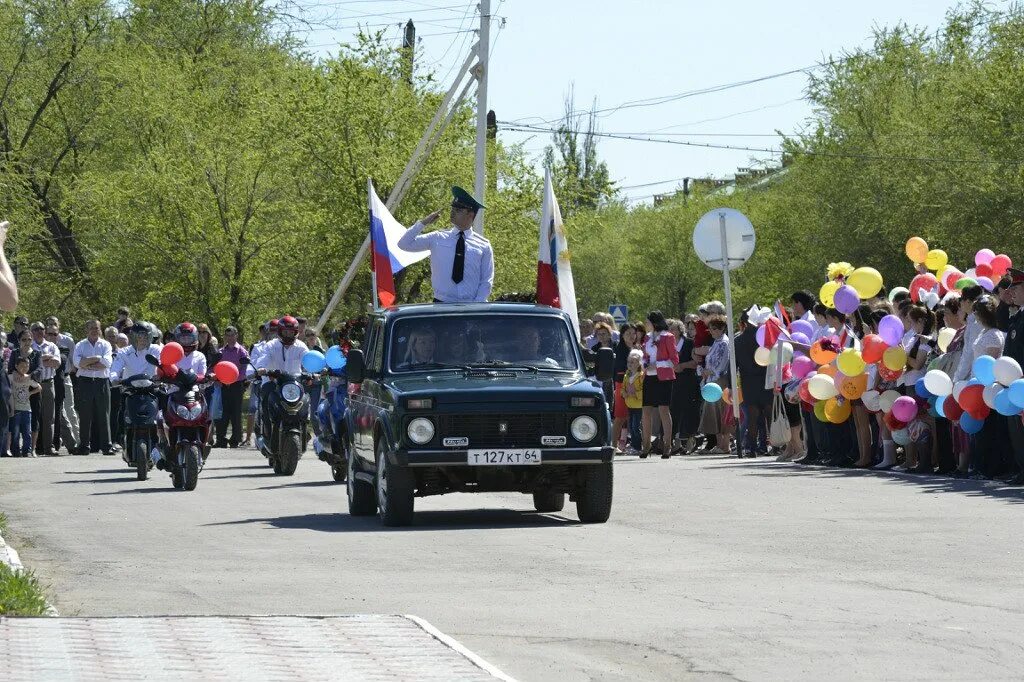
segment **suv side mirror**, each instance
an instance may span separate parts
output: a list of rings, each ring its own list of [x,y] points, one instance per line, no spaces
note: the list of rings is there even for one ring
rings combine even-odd
[[[595,373],[597,380],[603,382],[611,380],[614,376],[614,365],[615,361],[614,352],[611,348],[602,347],[597,350]]]
[[[347,374],[347,378],[350,383],[358,384],[363,382],[366,372],[364,355],[361,349],[351,349],[348,354],[345,369]]]

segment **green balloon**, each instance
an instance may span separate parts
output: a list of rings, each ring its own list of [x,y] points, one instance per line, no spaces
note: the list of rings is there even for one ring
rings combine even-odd
[[[962,290],[968,287],[977,286],[976,280],[967,277],[963,277],[955,283],[955,288],[958,290]]]

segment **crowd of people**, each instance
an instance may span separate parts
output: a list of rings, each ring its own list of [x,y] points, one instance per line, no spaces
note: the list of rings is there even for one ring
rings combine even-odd
[[[84,337],[76,341],[53,315],[31,323],[26,316],[16,316],[11,333],[0,332],[0,349],[4,370],[0,382],[4,399],[0,401],[0,457],[57,456],[63,454],[84,455],[97,452],[112,455],[122,449],[125,430],[119,381],[151,367],[145,355],[159,356],[162,345],[174,341],[182,345],[185,355],[178,367],[202,373],[223,361],[237,365],[239,376],[252,378],[250,355],[257,356],[262,348],[278,335],[273,321],[260,325],[260,338],[252,345],[244,346],[240,331],[234,326],[224,327],[224,343],[219,342],[207,324],[183,323],[164,333],[151,323],[133,320],[129,309],[121,306],[113,323],[104,327],[98,319],[89,320],[84,327]],[[208,387],[209,400],[217,390],[216,448],[252,445],[257,398],[244,398],[249,382],[244,381]],[[316,331],[307,326],[306,318],[295,317],[297,336],[303,348],[324,352]]]
[[[750,316],[760,309],[755,304],[737,318],[735,339],[729,339],[724,305],[712,300],[679,319],[668,319],[659,311],[650,312],[643,324],[625,323],[616,329],[609,314],[601,312],[581,321],[582,343],[588,351],[607,346],[615,351],[615,379],[605,387],[613,419],[613,442],[618,453],[661,457],[698,452],[749,457],[773,454],[779,461],[979,479],[1000,479],[1012,485],[1024,485],[1024,422],[1019,414],[1007,416],[992,409],[977,433],[966,432],[955,418],[927,408],[905,428],[910,437],[897,443],[888,414],[860,399],[848,399],[850,417],[839,424],[824,418],[801,393],[801,377],[757,354],[768,353]],[[939,369],[958,384],[968,381],[977,358],[1009,356],[1024,366],[1024,273],[1013,269],[989,290],[975,284],[949,293],[940,300],[914,300],[905,288],[887,296],[884,289],[848,315],[826,306],[807,291],[798,291],[771,312],[786,320],[802,320],[811,332],[808,344],[786,343],[798,353],[808,353],[816,341],[834,345],[834,354],[850,347],[859,351],[865,338],[878,333],[881,320],[896,315],[904,327],[900,347],[906,355],[905,371],[895,378],[873,365],[867,367],[859,393],[891,391],[922,401],[916,383],[929,369]],[[735,349],[738,395],[731,395],[730,345]],[[739,402],[739,419],[734,419],[733,401]]]

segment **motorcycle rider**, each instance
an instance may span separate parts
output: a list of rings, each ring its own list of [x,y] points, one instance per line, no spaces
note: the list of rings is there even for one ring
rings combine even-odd
[[[198,350],[198,331],[195,325],[187,321],[178,325],[175,330],[175,339],[183,348],[185,356],[175,364],[179,370],[190,370],[194,372],[200,382],[205,377],[207,370],[207,363],[206,356]]]
[[[151,330],[145,322],[136,322],[127,330],[131,345],[119,351],[113,360],[110,376],[111,380],[115,382],[134,376],[142,374],[151,378],[156,375],[157,367],[150,364],[146,359],[147,354],[159,358],[161,347],[151,342],[152,334]]]
[[[266,375],[274,370],[297,376],[302,372],[301,359],[308,349],[303,342],[297,339],[299,327],[298,321],[293,316],[283,316],[278,322],[278,338],[272,340],[264,346],[263,351],[255,362],[255,374],[264,379],[259,391],[260,397],[260,427],[258,431],[262,439],[263,424],[267,423],[266,407],[268,403],[268,397],[274,385]]]

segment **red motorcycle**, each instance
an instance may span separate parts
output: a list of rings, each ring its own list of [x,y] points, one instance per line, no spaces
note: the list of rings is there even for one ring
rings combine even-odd
[[[174,488],[191,491],[196,488],[199,474],[211,449],[210,441],[211,421],[203,390],[214,378],[200,380],[192,370],[174,370],[170,375],[162,368],[158,381],[176,387],[176,391],[168,393],[166,405],[161,412],[160,435],[159,456],[155,463],[158,469],[169,471]],[[148,356],[152,364],[158,364],[156,357]]]

